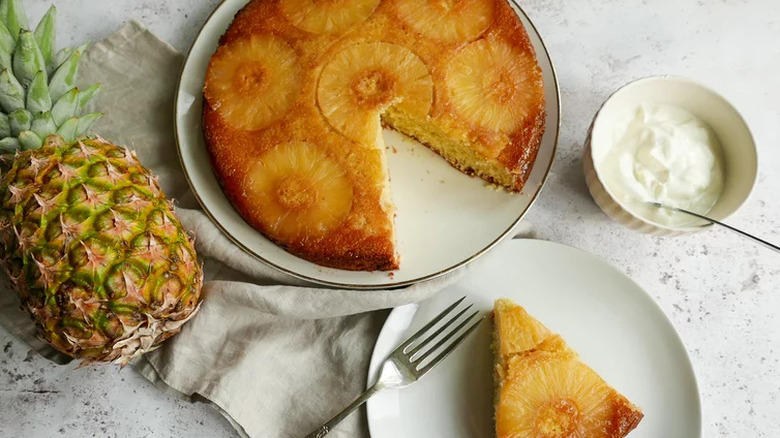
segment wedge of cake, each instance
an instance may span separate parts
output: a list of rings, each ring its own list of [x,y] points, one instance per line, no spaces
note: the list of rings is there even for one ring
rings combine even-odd
[[[496,438],[622,438],[635,428],[643,417],[642,411],[605,382],[595,371],[579,360],[576,353],[569,348],[561,337],[553,333],[519,306],[507,299],[496,300],[494,308],[495,402]]]
[[[247,223],[293,254],[322,265],[351,270],[391,270],[400,267],[394,239],[394,207],[390,194],[381,124],[418,139],[463,172],[512,191],[521,191],[530,173],[544,132],[545,98],[542,73],[526,30],[507,0],[252,0],[237,14],[210,61],[204,85],[203,127],[212,165],[226,195]]]

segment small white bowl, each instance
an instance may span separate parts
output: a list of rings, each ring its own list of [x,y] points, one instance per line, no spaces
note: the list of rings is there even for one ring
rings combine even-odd
[[[615,119],[625,112],[639,105],[650,104],[664,104],[676,106],[686,110],[710,126],[722,145],[725,173],[723,191],[708,215],[717,220],[723,220],[735,212],[749,197],[757,177],[757,153],[754,141],[747,124],[737,111],[725,98],[708,88],[690,79],[673,76],[655,76],[637,80],[620,88],[608,98],[596,114],[587,135],[583,163],[586,182],[592,196],[601,209],[614,220],[629,228],[648,234],[671,235],[687,233],[701,230],[702,226],[667,226],[635,215],[614,194],[610,188],[602,182],[594,156],[603,156],[604,148],[611,147],[609,135]]]

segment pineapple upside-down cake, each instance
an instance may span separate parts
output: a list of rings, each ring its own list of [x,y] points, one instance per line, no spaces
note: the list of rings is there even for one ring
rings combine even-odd
[[[225,193],[246,221],[290,253],[322,265],[351,270],[391,270],[399,267],[394,238],[394,208],[390,194],[384,144],[381,135],[382,124],[419,140],[463,172],[511,191],[520,191],[530,172],[544,131],[545,105],[542,75],[526,31],[507,0],[252,0],[237,14],[211,60],[205,81],[204,130],[213,166]]]
[[[507,299],[496,300],[493,315],[494,322],[495,392],[495,438],[623,438],[635,428],[643,418],[642,411],[605,382],[596,372],[579,360],[577,354],[567,346],[564,340],[528,314],[523,308]]]

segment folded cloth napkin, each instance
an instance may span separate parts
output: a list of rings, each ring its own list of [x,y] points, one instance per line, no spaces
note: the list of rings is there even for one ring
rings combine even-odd
[[[159,176],[162,188],[168,196],[177,199],[177,212],[183,224],[196,235],[196,248],[205,268],[202,309],[178,335],[133,363],[137,370],[164,390],[192,399],[213,403],[243,435],[254,437],[303,437],[352,401],[365,387],[369,356],[388,311],[376,311],[423,300],[457,280],[467,269],[404,289],[384,291],[360,291],[319,288],[273,270],[233,245],[199,209],[182,173],[176,151],[173,127],[173,99],[183,56],[133,21],[89,50],[80,69],[84,84],[100,82],[103,86],[95,106],[107,114],[93,129],[105,138],[136,150],[142,162]],[[52,360],[63,361],[63,357],[33,338],[33,327],[9,294],[0,294],[0,311],[15,318],[8,328]],[[364,414],[351,416],[328,436],[336,437],[368,437]],[[527,226],[520,229],[524,235],[531,231]]]

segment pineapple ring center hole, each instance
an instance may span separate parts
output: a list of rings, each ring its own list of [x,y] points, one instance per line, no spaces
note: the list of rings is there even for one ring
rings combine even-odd
[[[520,85],[511,71],[507,69],[503,69],[496,74],[486,76],[486,88],[488,96],[495,102],[501,104],[505,104],[511,101],[514,97]]]
[[[384,69],[371,69],[360,73],[354,77],[350,87],[358,105],[370,108],[378,108],[389,104],[396,98],[397,85],[397,81],[395,77]]]
[[[276,193],[277,199],[281,205],[287,209],[298,211],[305,210],[314,205],[317,199],[317,194],[310,179],[305,176],[298,174],[294,174],[284,177],[276,183]]]
[[[268,84],[268,72],[266,68],[262,63],[256,62],[244,62],[238,68],[235,77],[235,85],[237,90],[242,93],[256,92],[265,88]]]
[[[539,433],[541,438],[565,438],[574,433],[577,428],[579,417],[579,410],[575,402],[567,398],[557,400],[548,404],[539,410],[536,421],[536,428]]]

